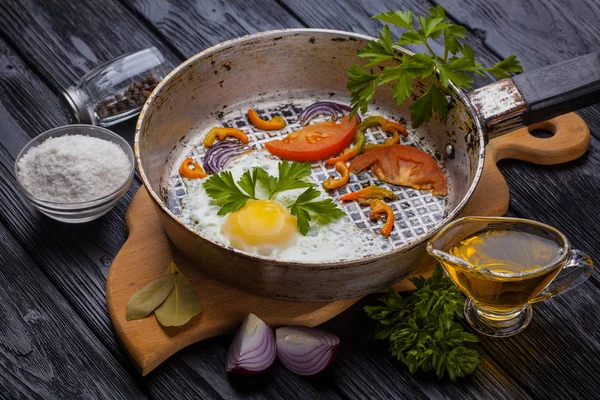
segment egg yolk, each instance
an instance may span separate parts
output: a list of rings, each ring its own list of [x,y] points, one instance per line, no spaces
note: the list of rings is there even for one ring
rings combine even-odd
[[[292,216],[288,209],[278,202],[271,200],[248,201],[241,209],[228,215],[223,226],[223,233],[229,240],[231,246],[245,251],[256,252],[263,255],[268,255],[275,250],[280,250],[293,245],[298,232],[296,218]]]

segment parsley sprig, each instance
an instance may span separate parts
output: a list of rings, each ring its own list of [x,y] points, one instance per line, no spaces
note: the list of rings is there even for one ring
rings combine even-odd
[[[278,165],[279,177],[271,176],[267,171],[259,167],[255,167],[245,172],[236,183],[230,171],[224,171],[220,173],[211,175],[202,185],[211,198],[221,201],[221,206],[217,214],[223,216],[240,209],[250,200],[258,200],[258,195],[256,189],[258,183],[267,190],[268,199],[272,199],[276,195],[282,192],[296,189],[307,188],[304,192],[300,194],[294,202],[288,206],[292,215],[296,216],[299,232],[305,236],[309,231],[312,215],[326,223],[347,215],[330,199],[315,201],[321,194],[310,181],[305,180],[311,173],[311,165],[307,163],[301,163],[295,162],[291,164],[286,161],[282,161]]]
[[[440,379],[446,374],[453,382],[458,377],[463,377],[473,372],[479,363],[478,352],[464,345],[468,342],[477,342],[476,336],[466,331],[454,319],[463,317],[464,297],[458,289],[445,274],[438,264],[430,278],[426,279],[422,277],[409,279],[417,288],[404,298],[397,292],[392,290],[380,300],[384,306],[366,306],[365,310],[368,316],[378,322],[377,339],[389,339],[391,354],[408,366],[410,372],[434,370]]]
[[[379,75],[368,71],[355,64],[348,71],[349,79],[347,85],[352,97],[351,102],[353,114],[359,111],[366,114],[368,106],[374,95],[376,87],[388,83],[392,85],[392,94],[399,107],[411,96],[414,77],[427,81],[425,92],[409,106],[412,127],[416,128],[431,119],[433,111],[442,117],[448,116],[449,102],[446,96],[449,92],[450,81],[460,88],[471,88],[474,73],[484,77],[485,70],[501,80],[523,70],[514,54],[488,68],[475,60],[473,49],[469,45],[461,43],[460,39],[465,38],[466,28],[449,22],[446,18],[444,8],[438,5],[428,10],[429,14],[417,17],[420,28],[413,27],[413,11],[389,11],[372,17],[405,30],[397,41],[393,42],[391,31],[388,25],[384,26],[378,39],[369,42],[363,49],[358,52],[358,56],[368,59],[366,66],[370,67],[384,63],[395,62],[396,65],[383,67]],[[401,55],[394,50],[393,45],[424,45],[427,51],[413,56]],[[444,46],[443,55],[437,55],[430,45],[429,40],[434,40],[443,36]]]

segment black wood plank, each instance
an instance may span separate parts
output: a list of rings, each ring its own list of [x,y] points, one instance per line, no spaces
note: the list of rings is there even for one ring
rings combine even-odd
[[[278,364],[271,368],[267,378],[245,382],[230,381],[225,374],[224,365],[227,351],[231,340],[231,335],[203,342],[182,351],[157,370],[151,377],[149,388],[152,394],[160,397],[166,391],[171,394],[184,396],[187,392],[203,397],[218,396],[224,398],[334,398],[338,397],[328,375],[306,380],[293,375]],[[262,30],[298,27],[299,23],[276,3],[270,1],[230,2],[213,6],[193,4],[186,2],[170,2],[139,0],[126,2],[147,19],[179,51],[188,56],[195,54],[204,48],[235,37]],[[407,397],[419,398],[423,394],[413,385],[404,385],[396,388]],[[212,393],[202,386],[191,383],[197,380],[198,375],[212,386]],[[185,383],[181,382],[180,375],[186,376]]]
[[[122,54],[150,45],[155,45],[173,65],[177,65],[181,60],[138,19],[134,17],[118,0],[104,0],[100,2],[91,0],[6,0],[0,3],[0,31],[8,41],[31,66],[37,72],[48,82],[55,91],[59,91],[79,81],[82,76],[91,69]]]
[[[279,0],[309,27],[314,28],[323,28],[336,29],[360,33],[372,36],[377,36],[384,24],[369,17],[391,10],[401,10],[412,11],[416,14],[425,14],[433,4],[427,0],[397,0],[393,1],[377,0],[363,1],[353,0],[349,1],[343,0],[305,0],[301,1],[289,0]],[[496,57],[487,50],[479,38],[471,34],[466,37],[466,42],[473,47],[475,54],[479,56],[479,60],[486,65],[491,65],[497,61]],[[489,77],[483,78],[475,76],[475,85],[481,86],[492,81]],[[433,41],[431,46],[436,52],[443,53],[443,48],[439,41]],[[424,46],[409,45],[408,48],[414,51],[425,51]],[[392,26],[392,34],[395,39],[402,31]]]
[[[572,57],[598,51],[598,38],[600,34],[600,3],[595,0],[556,0],[523,2],[519,0],[493,0],[487,1],[465,0],[437,0],[457,22],[469,27],[483,39],[487,47],[503,57],[509,54],[517,54],[525,70],[531,69],[559,62]]]
[[[421,398],[406,391],[407,387],[413,390],[418,388],[424,392],[422,396],[432,398],[473,399],[490,398],[525,399],[529,397],[528,393],[522,390],[517,383],[506,374],[494,359],[479,349],[482,355],[481,364],[473,375],[465,379],[454,382],[436,379],[435,374],[419,374],[411,375],[406,367],[389,354],[387,341],[374,340],[375,323],[367,317],[363,310],[366,305],[381,305],[378,301],[379,295],[370,295],[360,301],[348,310],[320,326],[323,329],[334,333],[340,337],[341,343],[336,362],[331,369],[332,381],[339,385],[347,397],[354,399]]]
[[[224,41],[248,34],[266,30],[300,27],[300,23],[291,15],[273,0],[260,0],[208,1],[174,0],[170,1],[156,0],[121,0],[129,7],[137,12],[158,30],[170,44],[187,57],[191,56],[211,46]]]
[[[4,226],[0,225],[0,321],[0,398],[13,398],[75,399],[96,398],[132,399],[145,397],[127,372],[97,338],[53,284],[46,279],[43,272],[37,268],[36,263],[21,247]]]
[[[572,162],[554,166],[538,166],[512,160],[504,160],[498,165],[507,179],[511,195],[510,214],[540,221],[556,227],[565,233],[575,248],[585,251],[598,263],[600,259],[600,250],[598,238],[600,231],[600,204],[598,200],[600,193],[600,130],[600,106],[593,106],[579,112],[590,128],[592,135],[588,152],[581,158]],[[600,270],[596,268],[591,279],[595,285],[600,285]]]
[[[67,123],[65,115],[61,112],[57,98],[47,86],[24,65],[23,61],[12,51],[4,41],[0,40],[0,132],[0,191],[3,205],[0,209],[0,219],[27,251],[36,263],[68,298],[72,305],[111,351],[125,363],[130,365],[114,336],[106,310],[105,291],[105,278],[113,258],[126,239],[125,211],[139,183],[135,182],[124,198],[107,215],[92,223],[81,225],[70,225],[58,223],[37,212],[19,192],[13,174],[14,160],[21,148],[33,137],[45,130]]]
[[[514,337],[499,339],[480,336],[480,348],[492,357],[501,368],[510,372],[514,380],[534,397],[541,399],[589,399],[598,398],[597,367],[600,363],[600,311],[596,305],[600,296],[600,290],[589,281],[567,294],[533,305],[533,319],[530,325],[522,332]]]
[[[278,360],[266,371],[260,375],[250,378],[237,379],[228,377],[225,368],[227,352],[234,335],[226,335],[207,340],[191,346],[182,351],[151,373],[148,388],[152,396],[163,397],[167,394],[169,398],[197,397],[202,398],[245,399],[334,399],[349,398],[340,395],[337,391],[336,385],[332,382],[330,373],[333,369],[317,376],[305,378],[294,375],[282,366]],[[398,390],[405,390],[412,397],[418,398],[419,392],[398,388]]]
[[[565,60],[572,57],[600,50],[600,27],[597,22],[600,18],[600,3],[594,0],[546,1],[527,2],[495,0],[486,2],[447,0],[438,0],[452,17],[476,32],[492,50],[502,57],[515,53],[525,68],[529,70]],[[522,162],[508,160],[501,162],[501,170],[507,178],[511,193],[511,214],[541,221],[555,226],[563,231],[576,246],[589,253],[595,261],[600,261],[600,250],[597,237],[600,224],[600,206],[597,200],[600,192],[600,105],[595,105],[578,112],[589,125],[592,137],[589,151],[579,160],[558,166],[536,166]],[[600,271],[596,269],[593,279],[594,283],[600,286]]]
[[[583,158],[574,162],[559,166],[540,167],[510,160],[503,164],[503,171],[507,176],[512,191],[511,210],[513,214],[552,223],[562,229],[571,237],[574,244],[591,253],[595,259],[599,259],[596,232],[598,228],[597,197],[600,192],[600,179],[594,171],[598,171],[597,106],[581,112],[591,126],[593,137],[589,153]],[[562,369],[569,372],[553,374],[549,371],[536,378],[540,371],[534,360],[524,360],[520,370],[527,378],[514,374],[513,360],[503,356],[497,349],[506,349],[503,342],[486,339],[479,348],[484,356],[484,362],[474,377],[467,381],[465,386],[454,385],[432,390],[430,380],[419,380],[424,391],[434,397],[449,390],[456,390],[455,396],[462,397],[472,395],[486,397],[501,397],[488,382],[476,389],[471,380],[485,374],[488,380],[496,380],[499,371],[513,385],[500,385],[500,388],[520,386],[536,398],[540,392],[550,396],[553,392],[565,394],[569,389],[584,394],[590,389],[584,382],[575,377],[563,390],[563,381],[554,378],[559,377],[567,380],[578,371],[592,369],[598,361],[600,354],[594,347],[588,354],[590,358],[571,360],[562,349],[566,348],[577,349],[579,333],[590,328],[579,320],[574,321],[567,316],[586,310],[586,302],[569,302],[571,296],[579,298],[583,292],[588,299],[592,299],[597,288],[590,282],[576,292],[564,295],[562,307],[557,307],[555,301],[538,306],[545,319],[558,315],[565,316],[565,323],[570,324],[575,332],[560,338],[556,344],[531,339],[538,331],[533,331],[526,336],[511,339],[516,348],[528,339],[536,352],[542,352],[546,349],[557,360],[561,359]],[[420,1],[374,2],[354,4],[345,3],[345,12],[336,14],[331,4],[336,2],[302,1],[282,0],[303,21],[312,26],[335,27],[341,29],[354,30],[373,35],[377,33],[379,25],[371,20],[366,20],[365,16],[392,9],[407,9],[422,12],[432,4]],[[477,45],[481,32],[475,29],[469,32],[467,39],[473,43],[477,55],[487,63],[493,63],[499,59],[498,55],[481,45]],[[502,25],[497,23],[498,36],[504,35],[512,28],[509,22],[512,18],[504,16]],[[510,12],[515,10],[503,2],[497,1],[496,8]],[[554,42],[540,36],[539,40],[552,52]],[[464,7],[464,2],[453,2],[458,9]],[[535,388],[539,385],[544,385],[549,389],[540,391]],[[552,324],[546,322],[545,329],[553,331]],[[520,38],[526,37],[529,32],[524,29]],[[479,1],[478,7],[486,7]],[[541,6],[541,1],[532,6]],[[522,59],[527,55],[517,54]],[[512,51],[500,56],[508,56]],[[591,344],[596,346],[597,340]],[[497,342],[496,348],[491,346]]]
[[[228,399],[230,395],[237,397],[266,397],[265,393],[272,395],[276,393],[288,393],[287,391],[281,392],[277,387],[285,383],[289,384],[291,378],[281,374],[280,367],[275,367],[274,372],[275,377],[273,381],[255,385],[249,389],[229,384],[220,368],[224,362],[224,355],[229,342],[227,337],[212,340],[192,347],[189,352],[185,351],[179,356],[175,357],[150,377],[149,384],[154,396],[168,398],[171,389],[178,385],[184,386],[177,393],[183,396],[195,393],[198,397],[215,398],[223,397]],[[289,18],[293,24],[297,24],[296,20],[288,16],[276,14],[266,14],[270,11],[264,11],[262,15],[268,15],[268,18],[260,19],[260,13],[256,12],[251,19],[245,16],[245,11],[229,11],[222,9],[228,5],[215,3],[215,12],[219,16],[226,16],[219,20],[226,28],[219,30],[219,25],[210,25],[212,28],[186,42],[193,33],[211,22],[209,10],[212,11],[211,4],[195,4],[168,2],[134,2],[133,5],[148,4],[149,10],[140,9],[141,14],[148,16],[159,32],[169,39],[175,47],[177,41],[183,42],[179,51],[187,56],[193,54],[202,48],[222,40],[219,35],[223,35],[223,40],[244,33],[242,27],[251,26],[250,31],[271,29],[280,27],[278,22],[285,18]],[[369,351],[364,351],[368,354],[358,353],[360,346],[355,341],[352,350],[345,354],[341,351],[338,359],[327,377],[337,384],[346,386],[346,391],[340,394],[351,398],[370,397],[370,398],[399,396],[399,392],[404,394],[411,393],[415,397],[422,396],[417,392],[401,392],[414,385],[411,378],[403,372],[397,373],[391,373],[390,365],[402,371],[402,369],[397,362],[390,360],[382,362],[380,358],[371,355]],[[501,368],[506,367],[509,371],[513,366],[507,359],[502,357],[502,352],[498,351],[500,361],[496,360],[493,362],[486,358],[483,365],[475,376],[463,383],[471,388],[467,392],[460,384],[456,385],[439,383],[432,384],[428,377],[415,377],[416,381],[419,385],[430,397],[439,397],[443,395],[454,397],[476,396],[487,397],[492,396],[496,398],[504,396],[513,397],[524,397],[528,394],[520,392],[512,379],[506,377]],[[340,28],[361,31],[360,26],[368,27],[374,22],[367,20],[366,15],[373,14],[391,8],[409,8],[414,9],[415,2],[399,2],[395,4],[385,3],[375,3],[378,8],[374,11],[368,10],[359,15],[365,16],[355,20],[350,19],[350,24],[360,28],[336,26],[336,24],[346,21],[345,15],[354,13],[343,3],[343,13],[333,2],[321,4],[315,4],[309,3],[306,12],[313,13],[318,16],[322,14],[324,7],[330,9],[329,14],[325,13],[321,20],[315,18],[311,24],[305,17],[300,17],[307,25],[318,27]],[[541,384],[545,384],[549,387],[548,391],[536,392],[534,384],[539,381],[532,380],[527,387],[531,394],[536,397],[540,394],[553,394],[552,387],[557,384],[551,380],[555,376],[565,377],[561,375],[552,375],[551,370],[537,370],[532,373],[534,379],[537,372],[545,376],[540,380]],[[314,381],[308,380],[307,385],[299,386],[293,380],[291,387],[295,389],[300,388],[298,393],[307,394],[316,393],[312,396],[322,397],[332,393],[320,390],[320,380]],[[566,361],[567,369],[589,367],[589,363],[596,361],[594,357],[598,353],[595,347],[584,349],[590,352],[590,358],[578,358],[577,362]],[[385,357],[385,347],[372,341],[371,336],[372,332],[368,329],[373,327],[366,322],[360,326],[367,330],[361,335],[365,337],[365,349],[372,349],[379,346],[380,350],[379,357]],[[563,309],[556,310],[551,308],[549,312],[541,307],[549,307],[552,303],[548,303],[538,306],[536,310],[540,309],[540,314],[535,317],[546,317],[551,313],[562,313],[566,314],[570,312],[569,307],[568,294],[562,298],[554,301],[565,301]],[[567,342],[558,340],[556,346],[551,348],[555,356],[559,353],[560,345],[573,350],[577,350],[576,341],[578,331],[573,333],[574,338]],[[35,69],[41,71],[39,59],[35,49],[31,51],[20,49],[21,53],[25,55]],[[373,380],[372,375],[381,373],[385,376],[392,375],[392,382],[401,382],[401,389],[395,388],[391,392],[388,381]],[[355,319],[349,324],[340,322],[336,319],[332,322],[331,330],[348,329],[349,332],[353,332],[356,326]],[[46,28],[58,22],[48,22],[47,15],[33,11],[34,22]],[[66,79],[62,82],[63,78],[58,79],[45,77],[57,88],[70,83],[72,78]],[[530,212],[536,212],[538,206],[531,200],[539,200],[536,196],[531,199],[525,198],[523,207],[531,207]],[[11,151],[21,146],[11,140],[8,144],[3,143],[6,147],[6,154],[16,154]],[[108,235],[114,232],[123,232],[121,219],[110,230],[106,230]],[[200,18],[192,17],[192,24],[185,16],[175,15],[179,13],[195,15],[194,13],[203,13]],[[69,36],[57,35],[61,37],[58,41],[59,47],[65,45],[62,41],[68,40],[64,42],[70,47]],[[535,350],[542,348],[548,344],[546,339],[533,343]],[[537,183],[530,188],[524,188],[525,196],[530,193],[534,193],[540,187]],[[77,68],[73,66],[59,66],[69,70],[73,76],[79,76]],[[582,389],[574,392],[578,394],[585,393],[584,389],[590,387],[577,381],[575,383]],[[535,180],[540,167],[525,167],[532,168],[531,177]],[[554,321],[549,321],[543,328],[551,331],[554,327]],[[26,236],[36,237],[35,221],[30,232]],[[86,42],[89,46],[98,40],[90,35]],[[27,119],[11,110],[11,115],[19,115],[19,124],[28,125],[20,121]],[[368,32],[365,28],[364,33],[375,35],[379,29],[379,25],[374,29]],[[84,62],[85,66],[83,71],[93,67],[94,62]],[[199,40],[206,40],[198,49],[194,47],[194,43]],[[415,5],[425,9],[430,5],[423,1]],[[355,312],[362,316],[359,306],[352,309],[346,313]],[[590,203],[586,196],[579,205],[584,207]],[[300,15],[290,0],[287,6],[293,9],[296,14]],[[515,206],[515,196],[513,196],[513,206],[517,213],[521,213],[521,209]],[[519,338],[515,338],[516,343],[514,348],[518,350],[523,342],[517,342]],[[351,339],[342,335],[344,343],[353,343]],[[517,188],[524,187],[516,181],[520,177],[515,174],[515,180]],[[521,170],[523,163],[516,163],[515,170]],[[13,123],[2,121],[3,125],[12,128]],[[490,345],[484,343],[481,348],[487,352]],[[557,222],[565,221],[568,219],[557,216]],[[487,55],[491,61],[495,59],[492,52]],[[19,43],[14,37],[10,36],[11,43]],[[585,329],[597,329],[594,325],[589,326],[585,325]],[[596,118],[596,112],[592,109],[590,117]],[[581,247],[588,248],[594,242],[590,242],[587,246],[585,242]],[[106,26],[111,26],[112,21],[105,19]],[[588,230],[592,237],[597,228]],[[201,375],[207,380],[192,381],[192,379],[198,380]],[[378,364],[383,364],[381,370],[375,369]],[[502,341],[499,341],[499,349],[503,350]],[[351,3],[353,8],[361,5],[357,3]],[[120,53],[106,55],[106,59]],[[560,357],[552,360],[557,365]],[[470,39],[476,43],[476,37],[471,36]],[[208,369],[198,372],[198,369],[205,367]],[[182,29],[189,36],[179,33]],[[501,391],[496,391],[496,385],[500,386]],[[482,51],[479,47],[475,46],[478,53]],[[175,29],[170,28],[175,24],[179,26]],[[565,180],[573,177],[570,175],[566,175]],[[91,240],[97,240],[96,236],[92,235]],[[36,36],[29,34],[28,40]],[[493,349],[488,351],[492,354],[496,354]],[[587,286],[580,290],[587,292]],[[564,392],[558,389],[557,393],[563,394]],[[70,236],[69,240],[79,239]],[[118,38],[112,37],[118,44]],[[495,378],[500,383],[493,383]],[[0,18],[14,18],[14,16],[4,17]],[[119,15],[116,22],[120,24]],[[75,236],[80,232],[76,232],[71,235]],[[216,385],[217,390],[210,388]],[[536,319],[533,323],[541,323]],[[81,242],[86,243],[85,237]],[[32,113],[31,108],[26,111]],[[214,36],[218,39],[209,39]],[[122,230],[113,230],[115,227]],[[58,68],[54,66],[47,69]],[[19,107],[11,105],[14,109]],[[516,189],[511,185],[512,191]],[[365,373],[362,369],[370,371]],[[370,2],[366,7],[371,7]],[[12,201],[17,201],[16,196]],[[597,316],[592,315],[597,321]],[[526,374],[530,369],[525,369]],[[57,18],[56,14],[51,18]],[[21,19],[21,23],[27,20]],[[17,27],[13,23],[11,27]],[[114,254],[109,250],[108,254]],[[340,317],[346,317],[345,313]],[[565,317],[565,321],[571,320]],[[480,388],[472,388],[480,385]],[[595,186],[591,185],[592,191]],[[571,200],[570,196],[565,199]],[[88,52],[82,51],[84,55]],[[32,123],[38,125],[37,121]],[[35,46],[40,45],[34,42]],[[126,24],[136,24],[135,22]],[[25,219],[30,218],[25,215]],[[17,221],[15,225],[21,223]],[[62,244],[57,240],[57,244]],[[360,338],[361,334],[356,335]],[[480,376],[481,372],[485,375]],[[111,49],[103,49],[107,51]],[[527,364],[527,368],[531,366]]]

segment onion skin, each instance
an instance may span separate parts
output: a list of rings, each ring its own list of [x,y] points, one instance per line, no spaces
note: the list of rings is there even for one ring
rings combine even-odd
[[[247,152],[250,149],[244,149],[245,145],[236,140],[222,140],[211,146],[207,151],[204,156],[203,166],[204,170],[207,174],[211,174],[219,172],[228,164],[231,159]]]
[[[226,367],[226,371],[232,375],[248,376],[256,374],[265,370],[274,362],[276,355],[276,347],[275,340],[272,329],[254,314],[249,314],[236,334],[228,352]]]
[[[301,126],[306,126],[313,119],[318,115],[322,114],[329,115],[333,121],[337,121],[339,116],[343,116],[345,111],[347,112],[351,111],[351,107],[338,103],[326,101],[317,102],[307,107],[297,116]]]
[[[335,357],[340,341],[338,337],[330,333],[322,331],[318,329],[303,327],[281,327],[276,330],[277,353],[280,360],[285,367],[292,372],[299,375],[306,376],[314,375],[322,371],[329,366]]]

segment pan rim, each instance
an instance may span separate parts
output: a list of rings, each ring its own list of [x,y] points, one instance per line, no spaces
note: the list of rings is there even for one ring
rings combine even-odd
[[[288,29],[269,30],[246,35],[219,43],[204,50],[187,59],[172,70],[157,86],[149,96],[141,111],[136,123],[134,143],[134,151],[137,168],[145,188],[153,202],[158,206],[160,211],[180,226],[196,237],[213,245],[233,252],[238,256],[254,260],[261,260],[271,263],[294,267],[312,267],[332,269],[337,268],[347,268],[355,264],[361,264],[373,262],[383,257],[388,257],[409,251],[427,242],[445,226],[455,219],[460,212],[464,209],[471,198],[480,180],[483,171],[486,143],[484,131],[475,110],[464,92],[450,82],[450,88],[460,99],[466,107],[474,123],[480,145],[475,175],[468,189],[458,204],[440,221],[422,236],[414,241],[410,241],[392,250],[359,258],[339,261],[309,262],[282,260],[264,256],[251,254],[210,239],[185,224],[173,213],[152,188],[142,164],[142,158],[139,145],[146,114],[153,105],[163,88],[169,84],[174,77],[198,60],[207,57],[212,54],[253,40],[295,34],[325,34],[369,41],[377,39],[367,35],[345,31],[316,28],[292,28]],[[410,55],[415,54],[409,50],[399,46],[393,46],[399,51]]]

